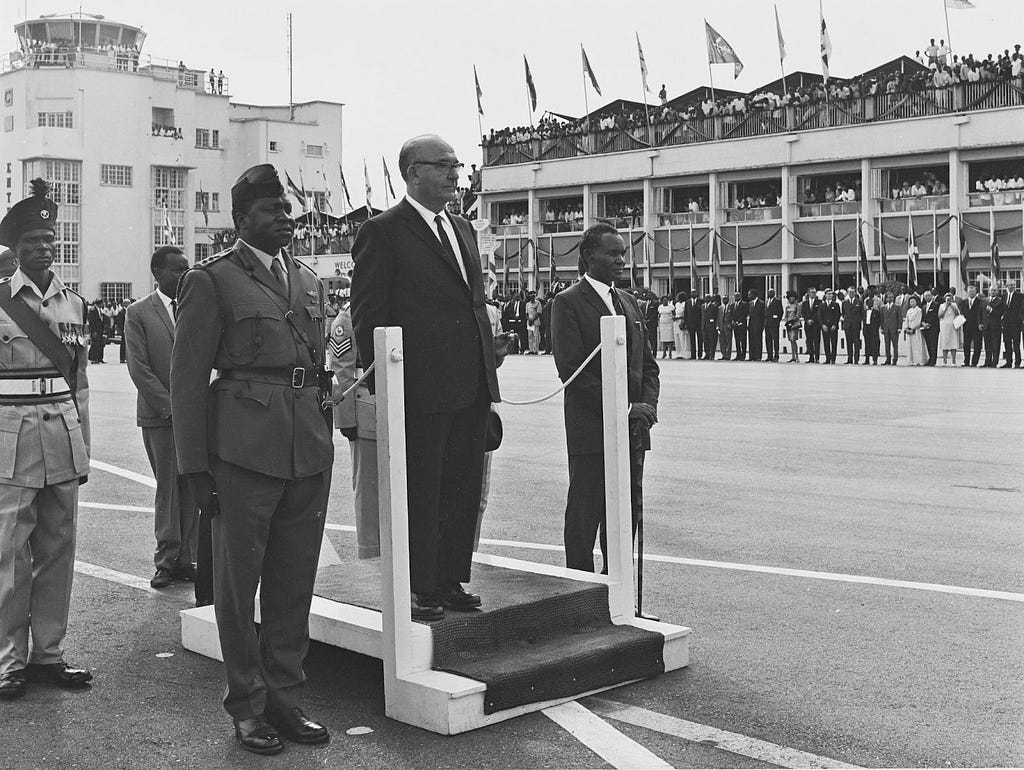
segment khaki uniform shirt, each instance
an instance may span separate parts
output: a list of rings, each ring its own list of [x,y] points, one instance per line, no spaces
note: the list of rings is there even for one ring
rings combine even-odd
[[[84,301],[53,275],[47,292],[43,292],[19,269],[10,279],[12,297],[19,297],[48,324],[52,332],[64,341],[73,358],[77,356],[77,409],[69,394],[52,403],[34,404],[13,404],[0,394],[0,484],[36,488],[68,481],[89,474],[88,385],[84,349],[87,337]],[[0,309],[0,372],[7,378],[55,377],[61,376],[52,363],[4,311]]]

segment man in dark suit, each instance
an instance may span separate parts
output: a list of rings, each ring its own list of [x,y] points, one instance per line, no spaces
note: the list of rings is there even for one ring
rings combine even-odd
[[[659,321],[658,310],[659,303],[656,296],[645,288],[637,291],[638,304],[644,316],[649,343],[655,351],[658,345],[658,325]]]
[[[900,305],[896,303],[894,295],[888,291],[879,310],[882,335],[883,334],[886,359],[883,365],[896,365],[899,358],[899,342],[902,324],[902,311]]]
[[[881,313],[875,305],[876,296],[868,296],[864,301],[864,311],[863,332],[864,342],[865,364],[877,365],[878,361],[880,345]]]
[[[543,306],[541,312],[541,346],[544,354],[550,354],[552,349],[551,346],[550,321],[551,307],[553,296],[553,289],[549,289],[548,296],[544,297]]]
[[[740,292],[735,292],[731,306],[731,320],[736,349],[735,360],[745,360],[747,356],[748,305]]]
[[[821,303],[817,297],[816,287],[810,287],[805,298],[800,306],[800,315],[803,320],[806,350],[808,354],[808,363],[818,363],[820,354],[820,322],[818,316],[818,309]]]
[[[1022,326],[1024,326],[1024,295],[1016,288],[1015,284],[1010,283],[1005,297],[1006,309],[1003,316],[1003,342],[1005,362],[1002,368],[1021,367],[1021,344]]]
[[[114,327],[116,335],[120,338],[119,353],[119,359],[120,363],[127,363],[127,353],[124,329],[125,329],[126,315],[127,309],[131,303],[130,299],[124,298],[114,318]]]
[[[939,320],[938,313],[940,304],[931,291],[925,290],[922,299],[922,333],[926,345],[928,360],[925,366],[935,366],[937,360],[939,327]]]
[[[719,348],[721,356],[719,360],[730,360],[732,356],[733,328],[732,320],[733,304],[728,301],[728,296],[719,299],[716,303]]]
[[[847,364],[859,364],[861,345],[861,329],[864,323],[864,310],[863,301],[859,295],[851,288],[841,306],[842,316],[842,323],[847,351]]]
[[[838,333],[842,312],[841,307],[836,300],[834,290],[828,289],[825,293],[824,301],[817,308],[818,320],[820,325],[826,364],[835,364],[837,353]]]
[[[703,353],[702,358],[706,360],[714,360],[718,337],[718,308],[715,297],[707,294],[701,312],[701,335],[703,346]]]
[[[784,312],[782,300],[777,297],[774,289],[769,289],[767,293],[764,340],[768,360],[777,362],[779,358],[780,342],[780,327]]]
[[[174,312],[179,279],[188,268],[188,260],[177,246],[162,246],[151,257],[151,271],[157,283],[156,291],[127,307],[124,324],[128,371],[137,389],[137,423],[142,429],[143,441],[157,485],[155,496],[155,573],[149,584],[156,589],[166,588],[174,580],[195,581],[197,511],[187,480],[178,470],[172,425],[172,409],[170,394],[170,370],[175,324]]]
[[[89,305],[87,318],[89,331],[90,345],[88,351],[88,363],[103,363],[106,340],[105,329],[105,319],[101,310],[102,301],[98,299]]]
[[[657,406],[660,389],[659,369],[645,334],[643,317],[635,300],[628,293],[613,288],[625,265],[625,243],[614,227],[601,222],[584,232],[580,245],[581,262],[587,271],[579,282],[556,297],[552,314],[554,359],[559,376],[565,382],[601,341],[600,318],[618,313],[626,318],[632,527],[634,534],[642,513],[642,477],[645,452],[650,448],[650,429],[657,421]],[[598,530],[607,573],[601,361],[596,357],[565,390],[564,408],[569,470],[569,487],[565,515],[564,539],[567,567],[594,572],[593,547]]]
[[[973,284],[967,287],[967,296],[959,302],[960,309],[966,320],[961,328],[963,343],[964,361],[962,366],[977,367],[980,360],[984,332],[983,319],[983,313],[984,299],[977,297],[977,287]]]
[[[237,741],[250,752],[269,755],[283,750],[282,736],[299,743],[320,743],[329,740],[327,728],[307,718],[300,708],[305,682],[303,663],[309,644],[308,619],[323,530],[334,453],[330,426],[321,404],[330,392],[324,376],[324,288],[314,272],[283,251],[294,231],[290,204],[273,166],[265,163],[246,170],[232,187],[232,216],[239,239],[231,249],[181,277],[170,376],[172,424],[179,471],[187,475],[197,506],[212,515],[214,606],[228,684],[223,706],[233,718]],[[256,587],[260,587],[261,624],[258,636],[253,622]]]
[[[461,584],[470,581],[472,552],[482,485],[486,422],[491,403],[499,401],[493,329],[485,307],[482,272],[474,232],[466,220],[448,213],[446,207],[456,196],[461,165],[452,147],[438,136],[429,135],[407,140],[399,153],[399,167],[408,191],[401,203],[361,225],[354,246],[352,317],[361,361],[366,368],[374,361],[373,331],[377,327],[400,326],[404,336],[406,443],[411,580],[414,619],[441,619],[445,608],[459,610],[481,606],[481,597],[466,592]]]
[[[989,290],[989,297],[982,309],[982,321],[985,346],[986,361],[985,366],[989,368],[995,368],[998,364],[1000,348],[1002,337],[1002,321],[1006,306],[1005,300],[996,286],[992,285]]]
[[[766,320],[766,304],[759,297],[756,291],[752,289],[748,293],[748,324],[749,356],[751,361],[762,361],[762,344]]]
[[[684,320],[686,324],[686,330],[690,340],[691,360],[704,357],[704,345],[702,329],[702,313],[703,305],[699,299],[697,290],[692,290],[684,305]]]

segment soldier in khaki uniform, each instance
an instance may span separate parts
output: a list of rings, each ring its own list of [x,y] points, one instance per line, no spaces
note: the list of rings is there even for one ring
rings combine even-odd
[[[232,187],[232,211],[239,241],[212,261],[183,275],[179,289],[175,337],[171,360],[171,407],[179,471],[187,476],[201,511],[220,511],[212,518],[214,605],[228,683],[223,705],[234,721],[237,740],[248,751],[267,755],[283,750],[281,735],[300,743],[318,743],[330,739],[326,728],[305,717],[300,707],[305,678],[302,666],[308,646],[308,618],[326,511],[333,454],[329,407],[324,410],[324,344],[323,287],[313,272],[283,251],[293,232],[290,207],[274,168],[266,164],[250,168]],[[254,594],[260,585],[261,629],[258,637],[254,628]]]
[[[12,247],[21,268],[0,282],[0,699],[24,695],[28,682],[46,682],[68,688],[85,687],[92,678],[92,672],[70,668],[63,656],[74,567],[78,486],[85,482],[89,469],[88,387],[84,347],[87,337],[84,300],[66,287],[50,269],[55,254],[54,235],[57,207],[48,197],[45,181],[33,180],[33,196],[16,204],[0,222],[0,243]]]

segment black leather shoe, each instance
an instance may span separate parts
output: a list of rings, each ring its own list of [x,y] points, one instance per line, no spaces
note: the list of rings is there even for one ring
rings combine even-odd
[[[18,670],[9,672],[0,676],[0,699],[11,699],[24,696],[27,690],[27,684],[25,670]]]
[[[281,711],[266,711],[264,717],[279,733],[293,742],[307,744],[318,744],[330,740],[330,735],[326,727],[308,718],[300,708],[296,707],[289,710]]]
[[[28,681],[52,684],[67,689],[79,689],[87,686],[94,677],[89,670],[76,669],[69,666],[64,661],[52,664],[37,664],[29,663],[25,670]]]
[[[244,749],[255,754],[268,755],[280,753],[284,749],[284,745],[276,730],[261,717],[255,717],[250,719],[234,720],[234,728],[237,741]]]
[[[158,568],[150,582],[151,587],[155,589],[162,589],[170,586],[173,578],[171,570],[164,568]]]
[[[171,570],[171,576],[173,580],[189,582],[195,582],[196,578],[196,565],[191,563],[182,564],[177,566]]]
[[[444,615],[444,610],[440,600],[436,595],[420,594],[414,594],[413,597],[411,611],[411,616],[413,620],[423,620],[430,621],[443,619]]]
[[[481,606],[481,600],[480,596],[466,592],[460,583],[454,582],[446,587],[444,591],[440,594],[440,601],[444,607],[455,610],[465,610],[477,608]]]

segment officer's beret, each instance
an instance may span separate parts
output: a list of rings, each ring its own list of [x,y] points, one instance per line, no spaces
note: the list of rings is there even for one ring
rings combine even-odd
[[[55,230],[58,207],[52,200],[46,197],[50,188],[43,179],[35,179],[30,182],[32,195],[14,205],[0,222],[0,244],[13,247],[24,232],[40,229]]]
[[[232,209],[236,211],[241,210],[246,204],[261,198],[280,198],[284,193],[284,189],[279,179],[275,168],[270,164],[260,164],[250,168],[242,174],[234,184],[231,190],[232,200]]]

